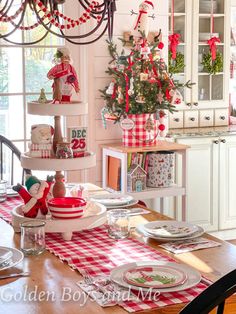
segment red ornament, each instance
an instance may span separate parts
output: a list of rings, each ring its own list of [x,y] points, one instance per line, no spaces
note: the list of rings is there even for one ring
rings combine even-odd
[[[158,128],[160,131],[164,131],[165,129],[165,125],[164,124],[160,124],[158,127]]]
[[[164,47],[164,43],[162,42],[160,42],[157,47],[160,49],[163,49]]]

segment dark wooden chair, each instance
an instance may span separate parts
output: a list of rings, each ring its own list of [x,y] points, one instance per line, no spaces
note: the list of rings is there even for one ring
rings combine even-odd
[[[206,289],[182,309],[179,314],[205,314],[209,313],[213,309],[217,308],[216,314],[220,314],[224,313],[225,300],[230,296],[236,292],[236,269],[235,269],[218,280]]]
[[[12,185],[16,183],[15,181],[14,183],[14,171],[15,161],[14,157],[17,157],[18,160],[20,160],[21,153],[19,149],[9,140],[3,136],[1,134],[0,137],[0,176],[1,180],[4,179],[4,167],[8,161],[10,168],[10,174],[9,181],[8,183]],[[27,169],[23,169],[22,172],[21,184],[25,184],[24,183],[25,174],[31,174],[31,170]],[[11,152],[10,153],[10,160],[7,158],[3,158],[9,155],[7,155],[7,151]]]

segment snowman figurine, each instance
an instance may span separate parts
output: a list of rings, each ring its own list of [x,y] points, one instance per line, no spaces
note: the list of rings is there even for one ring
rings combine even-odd
[[[147,38],[149,31],[149,14],[151,9],[154,9],[153,3],[151,1],[145,0],[139,6],[139,10],[134,26],[134,32],[132,32],[132,35],[135,37],[142,37],[142,32]]]

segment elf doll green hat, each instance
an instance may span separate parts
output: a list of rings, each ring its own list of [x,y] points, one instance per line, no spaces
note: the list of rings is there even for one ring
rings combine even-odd
[[[41,184],[41,182],[38,178],[34,176],[29,176],[31,177],[28,177],[25,183],[27,190],[29,191],[32,186],[37,183]]]

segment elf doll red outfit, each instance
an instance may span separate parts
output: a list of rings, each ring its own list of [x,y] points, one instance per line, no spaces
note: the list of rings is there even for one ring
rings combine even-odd
[[[46,203],[47,196],[49,192],[53,180],[53,176],[47,176],[47,181],[42,181],[38,179],[34,176],[30,176],[26,181],[25,184],[27,188],[27,191],[22,185],[18,184],[12,188],[14,189],[13,190],[17,191],[24,201],[25,205],[21,206],[25,217],[34,218],[41,218],[45,217],[48,212],[48,209]]]
[[[47,77],[54,80],[53,86],[53,103],[70,102],[73,88],[78,94],[79,90],[79,85],[77,76],[76,72],[74,68],[71,64],[71,60],[69,50],[66,48],[58,48],[55,57],[56,62],[60,62],[48,71]]]

